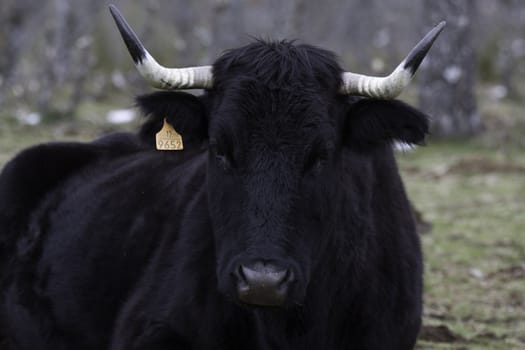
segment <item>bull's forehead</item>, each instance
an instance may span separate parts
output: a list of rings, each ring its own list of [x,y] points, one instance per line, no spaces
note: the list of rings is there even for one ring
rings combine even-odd
[[[341,69],[330,52],[306,45],[296,45],[290,42],[268,42],[258,41],[244,47],[226,52],[213,64],[214,88],[211,96],[215,97],[210,119],[210,137],[219,140],[226,140],[237,152],[250,153],[252,157],[261,157],[272,152],[298,153],[313,143],[324,143],[335,137],[337,126],[337,116],[332,111],[337,99],[340,83]]]
[[[232,138],[234,142],[242,141],[247,145],[270,147],[275,146],[290,146],[308,143],[315,139],[325,138],[334,124],[334,117],[330,110],[330,102],[323,99],[320,93],[307,88],[301,89],[293,89],[288,86],[280,88],[274,88],[253,80],[248,79],[240,82],[235,88],[225,91],[221,102],[216,110],[212,112],[211,129],[211,136]]]

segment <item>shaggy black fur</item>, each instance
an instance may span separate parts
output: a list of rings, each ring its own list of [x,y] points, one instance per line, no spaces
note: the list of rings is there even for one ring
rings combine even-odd
[[[286,42],[257,42],[225,53],[214,65],[214,88],[197,97],[179,92],[159,92],[136,99],[147,120],[137,135],[114,134],[88,144],[59,143],[42,145],[24,151],[7,165],[0,176],[0,228],[2,268],[1,331],[10,349],[206,350],[211,349],[346,349],[412,349],[420,326],[422,258],[412,216],[392,152],[392,141],[420,144],[428,131],[427,118],[420,112],[400,102],[343,97],[338,94],[341,70],[331,53],[317,48]],[[238,300],[233,276],[237,266],[262,259],[294,271],[294,282],[282,307],[267,308],[245,305]],[[181,152],[155,151],[154,138],[165,117],[182,134],[186,148]]]

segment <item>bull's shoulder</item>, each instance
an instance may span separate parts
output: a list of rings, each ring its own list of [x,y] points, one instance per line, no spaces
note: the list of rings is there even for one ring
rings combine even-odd
[[[32,206],[42,194],[54,186],[73,171],[81,167],[95,158],[97,154],[97,148],[87,144],[67,143],[47,143],[28,148],[21,152],[5,166],[0,176],[0,211],[4,213],[14,213]]]
[[[64,179],[77,170],[103,157],[111,157],[138,151],[142,146],[135,135],[124,133],[117,133],[102,137],[90,143],[70,142],[54,142],[37,145],[22,151],[6,165],[0,174],[0,205],[7,205],[11,208],[16,208],[23,203],[30,205],[37,198]]]
[[[117,157],[122,154],[127,154],[141,150],[141,145],[137,137],[131,134],[118,133],[103,137],[90,143],[70,142],[56,142],[37,145],[24,150],[8,162],[0,174],[0,232],[0,240],[4,240],[27,221],[30,214],[47,194],[79,170],[104,158]]]

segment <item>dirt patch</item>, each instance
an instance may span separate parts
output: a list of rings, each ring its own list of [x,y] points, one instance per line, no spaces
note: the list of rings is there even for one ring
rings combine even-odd
[[[473,174],[496,173],[525,173],[525,166],[508,162],[497,161],[482,157],[470,157],[468,158],[460,159],[448,167],[446,174]]]
[[[515,163],[508,161],[503,161],[495,160],[481,156],[471,156],[457,160],[451,164],[443,163],[426,168],[423,168],[417,165],[404,165],[402,169],[405,174],[410,175],[423,176],[424,178],[435,179],[440,179],[449,175],[464,176],[486,174],[525,174],[525,165]]]
[[[432,342],[449,343],[460,342],[464,341],[463,337],[451,331],[448,327],[444,325],[432,326],[427,325],[422,327],[419,335],[419,339],[426,341]]]
[[[486,332],[484,332],[476,336],[475,338],[477,341],[490,340],[500,340],[506,338],[502,335],[498,335],[492,332],[488,331]]]
[[[520,279],[525,279],[525,264],[520,265],[516,265],[497,270],[497,271],[490,273],[487,277],[491,279],[496,279],[504,281]]]

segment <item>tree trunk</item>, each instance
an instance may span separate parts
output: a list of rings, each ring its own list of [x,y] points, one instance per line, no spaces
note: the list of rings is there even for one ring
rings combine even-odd
[[[523,20],[525,17],[525,11],[522,0],[510,0],[498,5],[502,16],[500,20],[503,23],[499,26],[500,34],[500,47],[496,56],[496,69],[500,82],[506,89],[505,94],[515,99],[521,99],[518,82],[522,80],[519,74],[519,65],[525,57],[525,40],[523,28]]]
[[[476,0],[424,0],[424,17],[427,21],[426,26],[434,25],[443,19],[447,21],[447,25],[426,59],[419,75],[419,80],[421,84],[419,98],[420,108],[431,116],[431,133],[438,137],[453,137],[473,135],[481,131],[481,123],[477,108],[475,94],[476,70],[475,53],[472,40],[473,32],[473,21],[476,11]]]
[[[7,90],[12,86],[12,80],[15,73],[22,54],[27,45],[27,40],[30,35],[27,29],[29,22],[35,18],[38,13],[34,8],[34,4],[30,1],[26,0],[9,0],[0,3],[0,52],[2,53],[0,56],[0,104],[3,104]]]
[[[92,35],[94,26],[93,18],[98,6],[96,1],[73,4],[66,0],[55,0],[50,4],[49,13],[49,21],[45,30],[45,36],[47,44],[45,57],[41,59],[41,63],[37,69],[41,88],[38,97],[38,108],[44,115],[65,116],[73,113],[79,104],[84,98],[85,83],[96,60],[91,51]]]

